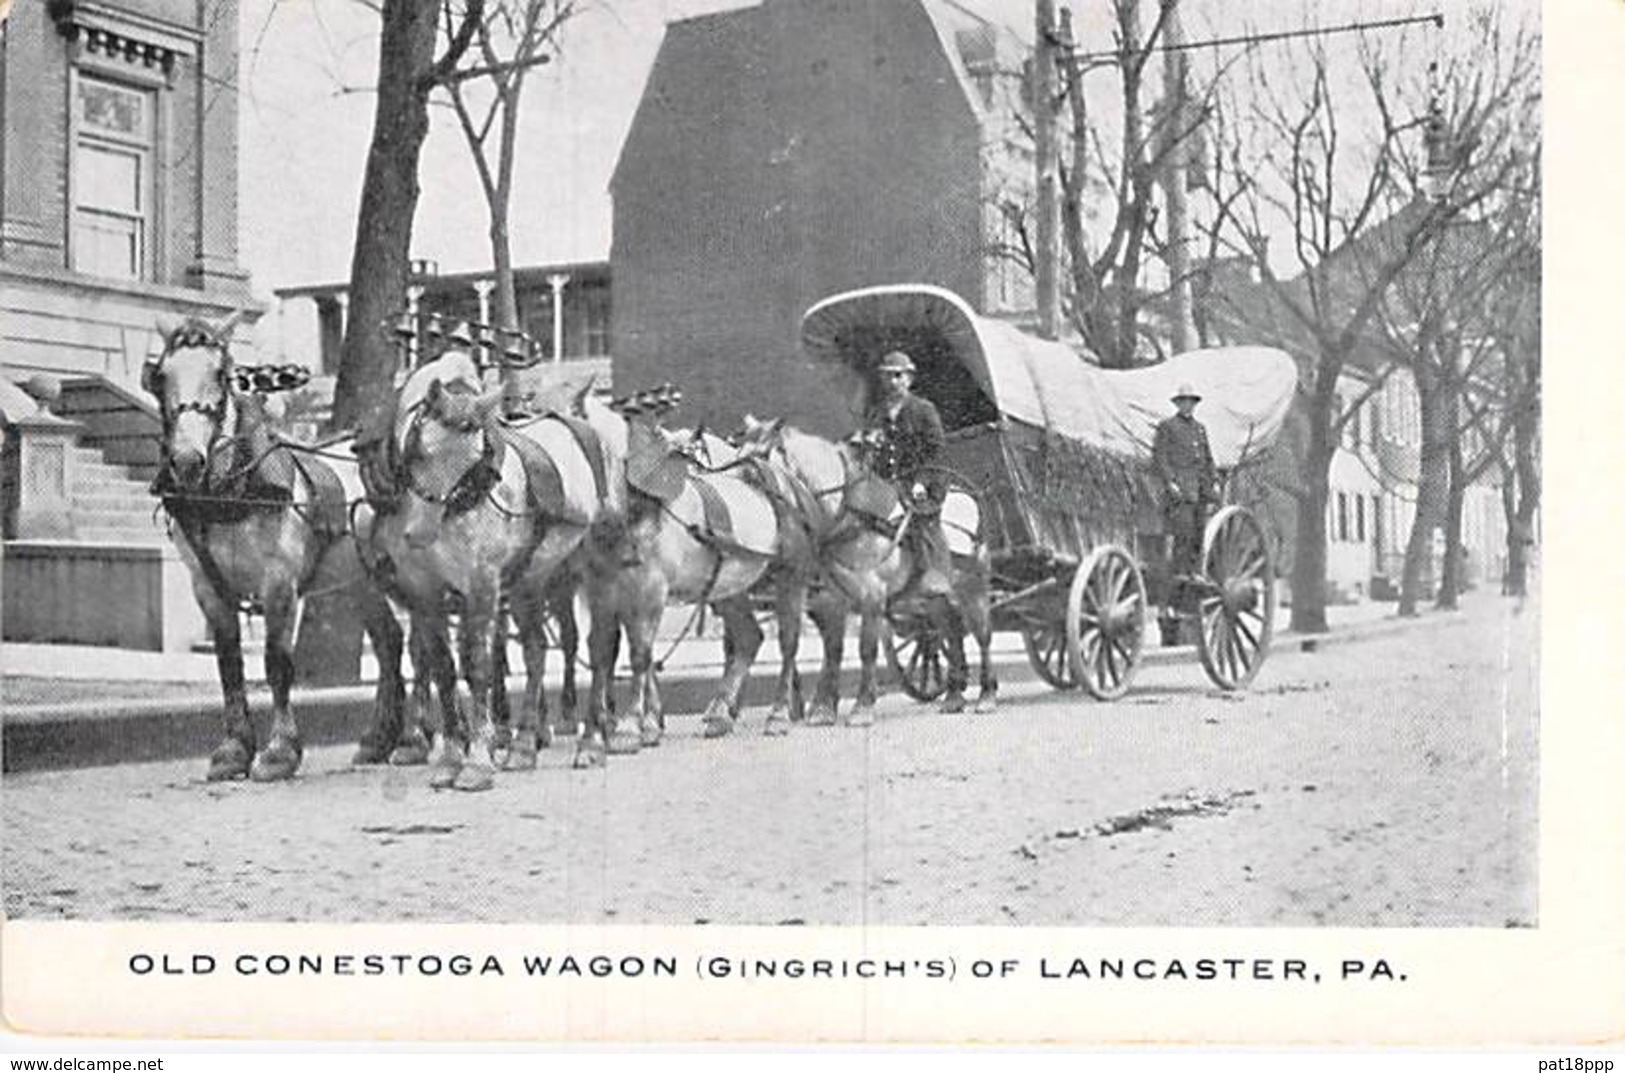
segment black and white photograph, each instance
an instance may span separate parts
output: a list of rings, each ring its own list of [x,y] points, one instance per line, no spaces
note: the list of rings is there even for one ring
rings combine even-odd
[[[1551,933],[1543,718],[1543,294],[1544,12],[1534,0],[14,0],[0,30],[0,472],[3,746],[0,888],[12,947],[35,924],[294,925],[291,942],[208,958],[215,983],[335,986],[333,975],[436,975],[458,952],[534,977],[529,957],[430,943],[425,953],[297,940],[308,925],[525,925],[600,937],[541,972],[657,976],[662,959],[615,955],[615,928],[770,936],[676,972],[778,983],[814,969],[783,950],[797,937],[899,928],[1065,938],[1019,972],[1141,990],[1199,982],[1403,991],[1407,968],[1385,953],[1424,928],[1500,941]],[[158,988],[187,950],[171,941],[117,947],[121,985]],[[1267,954],[1249,935],[1372,935],[1320,958]],[[899,987],[983,973],[949,952],[899,967]],[[834,959],[830,973],[884,981],[893,962]],[[1160,929],[1154,954],[1106,937],[1113,929]],[[1586,535],[1591,555],[1611,559],[1618,529]],[[8,975],[9,1008],[31,983]]]

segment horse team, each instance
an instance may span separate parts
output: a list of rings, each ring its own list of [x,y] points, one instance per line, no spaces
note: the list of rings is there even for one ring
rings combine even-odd
[[[615,408],[588,390],[565,412],[516,421],[499,416],[500,388],[485,389],[481,368],[468,353],[453,349],[414,370],[395,394],[387,422],[363,436],[309,446],[281,437],[230,351],[231,327],[194,320],[163,332],[163,350],[143,368],[142,385],[157,399],[163,424],[160,472],[154,484],[213,636],[224,700],[223,737],[210,759],[208,779],[284,780],[297,772],[303,746],[288,696],[295,677],[293,649],[303,599],[343,593],[359,609],[379,667],[374,714],[355,755],[355,763],[429,764],[431,786],[473,791],[491,788],[498,770],[531,769],[556,732],[542,686],[551,639],[563,650],[565,729],[575,734],[575,597],[589,610],[588,653],[591,679],[573,761],[580,768],[660,743],[663,730],[655,645],[667,605],[711,606],[723,622],[724,674],[703,716],[706,737],[726,736],[738,722],[743,686],[763,640],[754,602],[771,594],[781,658],[766,733],[783,734],[798,717],[813,725],[835,724],[847,619],[858,614],[861,678],[849,725],[872,722],[881,629],[888,618],[923,618],[945,645],[948,663],[946,709],[963,710],[968,673],[962,638],[973,634],[981,649],[979,710],[991,710],[998,686],[990,663],[987,552],[974,540],[958,549],[952,596],[912,596],[914,564],[900,533],[912,515],[892,486],[869,469],[861,449],[749,418],[737,442],[662,427],[659,405]],[[264,614],[266,676],[273,708],[268,735],[256,735],[246,701],[239,615],[245,608]],[[797,661],[803,616],[811,616],[823,640],[825,661],[805,712]],[[518,713],[509,713],[506,688],[507,619],[512,618],[526,665],[527,685]],[[619,713],[610,691],[623,637],[632,673],[630,703]],[[402,668],[402,642],[408,642],[414,674],[409,697]],[[391,604],[405,610],[410,633],[404,638]]]

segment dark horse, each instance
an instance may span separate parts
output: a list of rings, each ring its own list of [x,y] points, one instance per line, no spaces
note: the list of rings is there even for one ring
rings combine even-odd
[[[402,705],[401,632],[386,599],[366,575],[347,525],[346,503],[361,490],[354,463],[324,460],[273,435],[261,397],[240,389],[239,379],[252,371],[235,367],[228,345],[236,316],[217,327],[194,318],[171,330],[161,326],[163,351],[144,365],[141,385],[158,400],[163,424],[160,471],[153,485],[171,522],[171,538],[189,570],[196,599],[211,627],[224,700],[224,738],[210,758],[209,780],[249,777],[264,782],[292,777],[302,759],[302,743],[288,697],[296,675],[292,648],[303,595],[351,590],[372,641],[379,668],[374,725],[363,740],[356,762],[379,760],[399,731]],[[245,607],[262,611],[266,622],[265,670],[273,701],[269,736],[261,748],[250,719],[246,699],[239,612]]]

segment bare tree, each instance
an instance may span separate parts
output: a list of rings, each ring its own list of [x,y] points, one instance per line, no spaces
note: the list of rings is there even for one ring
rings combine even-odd
[[[1116,44],[1109,60],[1087,59],[1074,50],[1069,35],[1060,42],[1060,99],[1052,101],[1027,100],[1014,119],[1025,138],[1034,139],[1037,108],[1065,109],[1059,168],[1063,306],[1077,335],[1105,368],[1126,368],[1142,363],[1146,348],[1161,351],[1161,344],[1144,314],[1166,291],[1148,284],[1148,266],[1155,260],[1165,261],[1166,237],[1159,229],[1158,182],[1180,156],[1178,150],[1200,137],[1212,90],[1189,91],[1183,100],[1152,96],[1150,64],[1161,48],[1178,0],[1153,0],[1154,18],[1145,14],[1143,0],[1111,0]],[[1033,236],[1034,205],[1031,190],[1021,185],[995,192],[996,207],[1008,223],[1010,237],[991,252],[1036,271],[1037,253]],[[1095,66],[1109,66],[1115,74],[1121,112],[1114,132],[1090,107],[1084,78]],[[1092,229],[1089,210],[1104,209],[1110,222]]]
[[[1282,343],[1301,357],[1299,394],[1305,421],[1291,579],[1293,630],[1321,633],[1326,627],[1327,509],[1330,467],[1345,425],[1384,381],[1382,369],[1367,379],[1351,406],[1339,406],[1339,385],[1368,336],[1391,286],[1452,221],[1474,213],[1503,186],[1518,162],[1506,146],[1520,136],[1511,113],[1528,97],[1538,66],[1538,40],[1521,32],[1501,41],[1508,54],[1483,67],[1452,66],[1442,103],[1456,153],[1446,176],[1425,165],[1418,150],[1427,117],[1427,86],[1396,71],[1383,50],[1367,42],[1360,49],[1360,77],[1353,89],[1333,77],[1323,44],[1297,49],[1299,77],[1287,78],[1255,61],[1244,94],[1230,95],[1221,200],[1228,208],[1214,225],[1228,250],[1245,256],[1262,281],[1262,302],[1231,303],[1231,315],[1258,328],[1263,341]],[[1293,272],[1280,272],[1270,241],[1283,234]]]
[[[1494,460],[1500,471],[1501,494],[1507,545],[1507,561],[1502,590],[1510,596],[1526,595],[1528,553],[1534,542],[1535,518],[1541,499],[1540,436],[1541,408],[1541,285],[1542,273],[1538,169],[1528,212],[1520,218],[1524,225],[1514,245],[1515,253],[1502,277],[1503,285],[1492,308],[1497,312],[1489,326],[1489,335],[1495,340],[1503,361],[1500,383],[1504,446]],[[1532,159],[1539,160],[1538,146]]]
[[[429,129],[429,96],[454,73],[482,23],[484,0],[381,0],[378,8],[381,22],[377,92],[373,129],[363,182],[349,287],[349,311],[335,393],[333,427],[349,427],[366,421],[387,408],[396,356],[387,323],[404,307],[413,225],[419,192],[418,169],[422,147]],[[443,18],[452,17],[455,28],[438,57],[435,51]]]
[[[469,55],[476,58],[453,73],[443,83],[473,161],[487,209],[494,278],[495,315],[498,327],[516,331],[520,325],[513,270],[509,222],[521,100],[529,71],[552,60],[560,30],[577,9],[576,0],[487,0],[486,14],[477,26]],[[504,406],[511,411],[519,407],[517,370],[504,369]],[[449,8],[444,19],[448,40],[457,28]],[[485,93],[476,92],[475,85],[483,86]]]
[[[1501,431],[1493,413],[1497,355],[1487,330],[1492,296],[1509,262],[1507,220],[1484,219],[1450,226],[1395,282],[1375,318],[1375,351],[1407,372],[1415,385],[1421,429],[1414,513],[1405,553],[1399,608],[1401,615],[1415,615],[1432,549],[1432,534],[1443,527],[1447,553],[1438,588],[1438,606],[1453,607],[1460,584],[1460,519],[1467,486],[1487,472],[1500,445]]]

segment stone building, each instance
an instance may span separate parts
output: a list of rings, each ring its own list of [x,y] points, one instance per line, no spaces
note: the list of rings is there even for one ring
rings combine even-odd
[[[237,255],[237,0],[21,0],[0,29],[0,378],[28,389],[0,394],[4,432],[5,637],[16,640],[86,640],[154,647],[175,645],[191,625],[171,599],[184,573],[164,545],[145,487],[157,458],[158,415],[137,385],[141,363],[156,344],[159,318],[222,317],[242,308],[257,316]]]

